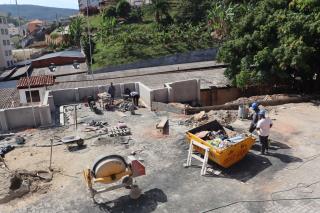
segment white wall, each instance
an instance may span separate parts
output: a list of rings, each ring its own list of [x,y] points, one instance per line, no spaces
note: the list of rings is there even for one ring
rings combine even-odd
[[[27,104],[26,90],[27,91],[39,91],[40,98],[40,102],[43,102],[44,100],[45,95],[46,91],[45,87],[40,87],[42,88],[31,88],[30,90],[28,89],[19,89],[20,101],[21,104]]]
[[[36,106],[32,107],[30,106],[5,109],[0,110],[0,118],[1,130],[4,131],[23,128],[32,128],[40,126],[48,126],[52,124],[52,119],[51,114],[50,107],[51,106],[48,105],[44,106]]]
[[[196,79],[191,80],[181,81],[165,84],[168,88],[168,98],[169,102],[193,102],[191,101],[199,102],[200,100],[200,81]]]

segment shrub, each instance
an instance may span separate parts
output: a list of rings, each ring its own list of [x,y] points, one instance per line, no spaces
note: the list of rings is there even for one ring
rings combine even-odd
[[[123,0],[119,1],[116,8],[116,12],[119,17],[123,18],[128,19],[131,11],[131,6],[126,0]]]
[[[114,6],[111,6],[107,7],[107,8],[103,10],[102,16],[104,20],[108,18],[114,17],[118,16],[117,15],[116,7]]]

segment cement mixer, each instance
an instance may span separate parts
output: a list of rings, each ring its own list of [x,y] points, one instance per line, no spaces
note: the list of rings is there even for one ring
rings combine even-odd
[[[130,198],[134,199],[138,199],[141,195],[141,190],[134,182],[134,178],[145,175],[145,168],[143,164],[132,156],[129,156],[127,162],[122,156],[116,155],[111,155],[107,156],[101,156],[95,160],[91,169],[85,169],[83,173],[86,182],[92,198],[94,200],[95,195],[106,192],[122,188],[130,189]],[[93,185],[97,183],[104,184],[111,186],[105,188],[95,189]]]

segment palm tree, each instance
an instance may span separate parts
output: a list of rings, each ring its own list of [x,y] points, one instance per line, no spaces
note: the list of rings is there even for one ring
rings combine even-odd
[[[156,22],[159,23],[162,21],[163,14],[164,15],[167,17],[169,14],[170,5],[167,0],[153,0],[151,6],[151,10],[154,14]]]

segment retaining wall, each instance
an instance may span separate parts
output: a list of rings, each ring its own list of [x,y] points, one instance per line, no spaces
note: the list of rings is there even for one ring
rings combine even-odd
[[[130,69],[134,69],[150,67],[163,66],[168,65],[179,64],[196,62],[207,61],[211,61],[215,59],[217,54],[217,48],[211,48],[213,49],[199,50],[184,53],[180,53],[172,55],[157,58],[153,59],[139,61],[134,63],[115,66],[110,66],[102,69],[96,70],[95,69],[95,73],[101,73],[117,71],[125,70]]]

